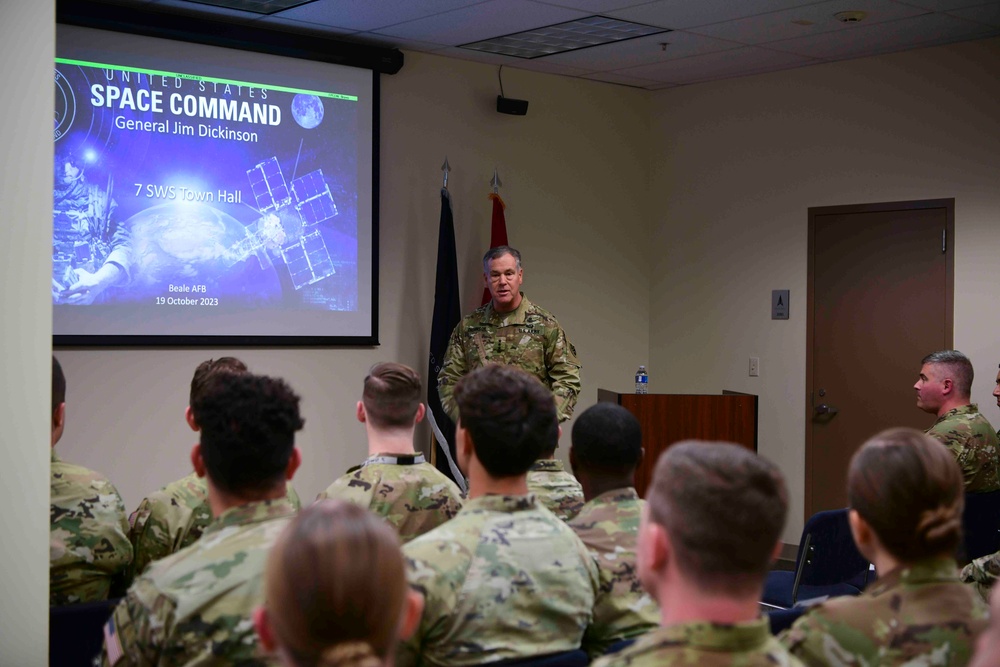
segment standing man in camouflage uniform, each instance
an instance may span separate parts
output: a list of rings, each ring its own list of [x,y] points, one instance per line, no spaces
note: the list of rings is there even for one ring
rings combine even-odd
[[[780,538],[787,512],[787,490],[779,470],[772,463],[737,445],[688,441],[672,445],[658,460],[640,525],[638,543],[638,569],[642,583],[660,605],[660,628],[644,635],[628,648],[594,662],[594,667],[672,665],[799,665],[770,633],[767,619],[760,616],[758,603],[769,566],[780,549]]]
[[[462,320],[452,333],[438,379],[438,388],[442,406],[454,422],[458,420],[458,409],[453,394],[457,382],[469,372],[491,363],[516,366],[539,379],[554,394],[559,422],[571,418],[581,387],[580,366],[575,349],[553,315],[528,300],[520,290],[523,275],[520,252],[508,246],[490,248],[483,258],[484,279],[492,300]]]
[[[562,462],[554,457],[561,431],[561,426],[547,447],[544,455],[531,466],[527,476],[528,491],[537,497],[538,501],[564,521],[568,521],[577,515],[584,503],[583,489],[576,477],[565,469]]]
[[[129,517],[129,538],[133,546],[134,554],[129,581],[140,574],[150,562],[161,559],[194,543],[201,535],[212,519],[206,480],[193,472],[146,497]],[[197,402],[211,379],[221,374],[245,374],[249,372],[245,363],[233,356],[204,361],[197,367],[191,382],[189,405],[185,411],[185,419],[192,431],[199,432],[199,427],[192,407]],[[297,512],[301,507],[300,499],[289,481],[287,485],[287,497]]]
[[[403,546],[411,585],[425,596],[425,607],[415,636],[402,647],[396,664],[403,667],[415,664],[454,667],[541,656],[577,650],[591,618],[598,581],[596,565],[577,535],[528,493],[525,475],[557,430],[555,403],[549,390],[525,372],[506,366],[490,365],[467,374],[454,389],[460,415],[456,433],[458,464],[470,482],[470,497],[455,518]]]
[[[966,492],[977,493],[1000,490],[1000,445],[997,434],[988,421],[979,411],[977,405],[970,402],[971,390],[974,374],[972,364],[964,354],[955,350],[943,350],[928,355],[923,359],[919,378],[914,387],[917,393],[917,407],[937,415],[937,421],[924,432],[943,443],[954,455],[963,473]]]
[[[368,457],[360,468],[337,479],[317,499],[338,498],[360,505],[385,518],[398,532],[402,541],[407,542],[454,517],[463,506],[459,487],[413,450],[414,427],[424,418],[425,406],[420,402],[421,390],[420,376],[412,369],[399,363],[380,363],[371,368],[364,381],[363,395],[356,407],[357,420],[364,424],[368,441]]]
[[[286,484],[302,461],[293,436],[304,425],[299,410],[299,398],[283,380],[246,374],[213,378],[193,406],[200,428],[200,443],[193,447],[191,455],[194,471],[208,479],[209,501],[214,519],[199,540],[187,548],[152,564],[137,579],[106,625],[102,665],[261,665],[251,618],[254,609],[264,602],[263,577],[268,550],[296,512],[286,497]]]
[[[124,504],[116,488],[101,474],[83,467],[61,461],[53,449],[64,432],[66,380],[58,359],[52,357],[52,415],[50,503],[50,606],[107,600],[112,583],[124,575],[132,558],[132,548],[128,541]]]
[[[641,514],[645,504],[634,487],[634,475],[643,455],[640,424],[627,409],[613,403],[599,402],[578,416],[572,428],[572,445],[569,455],[573,470],[582,485],[587,502],[569,524],[596,558],[600,575],[600,589],[595,603],[593,620],[584,637],[584,647],[594,659],[616,643],[644,634],[658,625],[660,612],[657,604],[643,588],[636,569],[636,547]]]

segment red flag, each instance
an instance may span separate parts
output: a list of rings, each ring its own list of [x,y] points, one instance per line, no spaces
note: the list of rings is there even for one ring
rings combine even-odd
[[[489,196],[493,203],[492,208],[492,215],[490,249],[491,248],[508,244],[504,210],[506,206],[500,196],[496,193],[491,193]],[[490,301],[491,297],[488,287],[484,287],[482,306]]]

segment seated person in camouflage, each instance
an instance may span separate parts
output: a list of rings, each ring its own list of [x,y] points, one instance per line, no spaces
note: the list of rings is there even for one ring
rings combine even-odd
[[[527,475],[528,490],[537,496],[538,501],[564,521],[569,521],[579,512],[585,501],[582,487],[576,477],[566,470],[562,462],[554,457],[561,431],[561,426],[547,446],[542,458],[533,463]]]
[[[760,616],[758,603],[768,569],[780,548],[780,538],[787,514],[787,491],[778,467],[747,449],[732,444],[688,441],[672,445],[658,458],[639,529],[637,561],[640,580],[660,606],[660,627],[640,637],[631,646],[594,662],[595,667],[687,664],[715,666],[742,665],[771,667],[800,664],[771,636],[767,619]]]
[[[129,518],[129,535],[134,551],[130,580],[142,572],[149,563],[181,550],[197,540],[211,521],[212,516],[208,501],[208,491],[205,478],[193,473],[171,483],[144,499]],[[222,373],[237,374],[248,373],[247,365],[232,356],[204,361],[197,367],[191,383],[189,404],[185,412],[185,419],[191,430],[197,432],[199,428],[192,408],[212,377]],[[287,497],[297,511],[302,504],[292,485],[287,483]]]
[[[590,620],[599,580],[595,563],[578,536],[527,492],[526,472],[555,436],[558,426],[553,396],[538,380],[513,367],[489,365],[462,377],[454,391],[460,414],[456,432],[456,459],[470,483],[469,499],[455,518],[403,546],[411,585],[425,596],[425,607],[415,636],[401,647],[396,665],[426,665],[453,667],[532,657],[577,650]]]
[[[66,380],[58,360],[52,357],[52,412],[50,506],[50,576],[49,605],[56,606],[108,599],[112,582],[125,574],[132,557],[132,549],[126,536],[127,526],[123,501],[115,487],[101,474],[83,467],[64,462],[55,454],[54,447],[64,433]]]
[[[974,493],[1000,490],[1000,442],[995,431],[985,417],[980,413],[976,404],[970,402],[972,384],[974,375],[972,364],[964,354],[955,350],[945,350],[930,354],[923,359],[919,378],[914,387],[917,393],[917,407],[937,415],[937,421],[925,432],[943,443],[957,460],[964,477],[966,491]]]
[[[337,500],[323,500],[303,510],[283,533],[269,554],[266,576],[266,604],[255,611],[254,622],[262,647],[279,659],[284,667],[324,666],[383,667],[390,664],[398,641],[411,635],[419,619],[423,601],[419,594],[408,587],[399,539],[390,526],[367,510],[348,502]]]
[[[1000,595],[992,594],[990,600],[990,622],[987,627],[980,635],[976,643],[975,651],[972,661],[969,663],[970,667],[1000,667]]]
[[[364,424],[368,442],[368,456],[360,468],[337,479],[318,497],[344,499],[367,508],[385,519],[396,528],[404,543],[454,517],[462,506],[461,492],[455,484],[414,450],[413,439],[415,426],[424,418],[425,406],[420,402],[421,388],[420,376],[412,369],[399,363],[381,363],[374,366],[365,378],[362,399],[356,406],[357,420]]]
[[[880,577],[859,597],[837,597],[815,607],[780,636],[780,640],[806,664],[917,665],[966,665],[971,656],[975,639],[986,625],[988,609],[972,589],[959,582],[954,554],[960,543],[964,497],[961,471],[948,450],[932,438],[911,428],[885,430],[864,444],[853,457],[848,471],[849,524],[859,551],[875,565]]]
[[[998,552],[975,560],[964,567],[961,574],[962,582],[973,584],[983,599],[988,601],[990,591],[1000,576],[1000,552]],[[997,406],[1000,407],[1000,372],[998,372],[995,387],[992,393],[997,402]]]
[[[597,403],[578,416],[572,428],[572,446],[569,453],[571,465],[582,486],[587,502],[569,525],[583,541],[597,561],[600,575],[600,587],[595,604],[593,620],[584,637],[583,646],[593,658],[602,654],[615,643],[641,635],[657,626],[660,614],[656,603],[641,585],[636,568],[636,545],[641,513],[646,501],[640,500],[633,485],[635,471],[643,455],[640,424],[627,409],[612,403]]]
[[[200,539],[187,548],[149,565],[133,584],[105,627],[102,665],[259,665],[260,657],[250,615],[264,600],[263,577],[268,551],[296,513],[286,496],[286,486],[302,460],[294,444],[295,432],[303,428],[298,396],[280,379],[245,374],[213,377],[192,407],[200,427],[200,442],[191,449],[192,464],[199,476],[206,476],[213,520]]]
[[[461,320],[452,332],[437,380],[441,405],[451,419],[457,422],[459,411],[453,393],[459,379],[473,370],[489,364],[513,365],[539,379],[554,394],[560,423],[571,418],[581,389],[581,366],[574,347],[554,316],[546,310],[528,300],[520,290],[523,278],[520,251],[505,245],[490,248],[483,257],[484,283],[490,294],[490,301]]]

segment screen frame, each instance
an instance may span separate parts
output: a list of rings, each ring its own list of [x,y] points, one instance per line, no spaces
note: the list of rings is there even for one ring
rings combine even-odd
[[[399,50],[335,41],[310,35],[222,22],[209,17],[192,17],[123,6],[73,0],[60,0],[57,4],[57,23],[208,45],[369,69],[372,73],[372,113],[371,290],[371,318],[369,335],[207,335],[53,334],[53,347],[329,347],[378,345],[379,276],[380,80],[380,73],[395,74],[403,65],[403,55]]]

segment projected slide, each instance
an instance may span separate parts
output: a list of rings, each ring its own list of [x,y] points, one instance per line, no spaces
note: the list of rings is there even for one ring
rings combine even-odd
[[[153,55],[137,54],[127,38],[121,50],[107,49],[98,61],[74,56],[82,49],[63,47],[61,26],[55,66],[55,82],[52,293],[56,334],[108,336],[363,336],[371,333],[371,72],[363,72],[361,89],[349,78],[281,74],[290,67],[246,66],[241,53],[146,38],[143,47]],[[114,33],[72,28],[75,43]],[[234,54],[222,59],[237,66],[220,66],[212,51]],[[187,56],[174,63],[167,60],[171,47]]]

